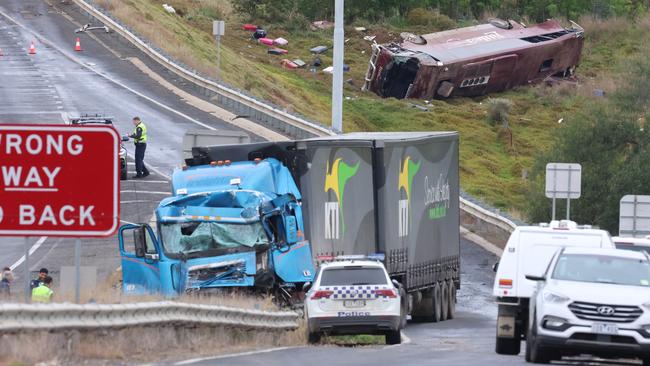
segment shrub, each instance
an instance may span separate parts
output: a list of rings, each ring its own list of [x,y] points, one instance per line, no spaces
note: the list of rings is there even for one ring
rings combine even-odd
[[[487,102],[488,106],[488,121],[492,125],[498,123],[507,124],[508,115],[512,107],[512,103],[509,99],[501,98],[489,98]]]

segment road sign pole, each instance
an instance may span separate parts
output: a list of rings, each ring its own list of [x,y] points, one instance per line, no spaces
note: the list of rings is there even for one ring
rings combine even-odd
[[[567,194],[567,206],[566,219],[569,220],[570,220],[570,210],[571,190],[571,181],[572,169],[571,165],[569,165],[568,170],[569,170],[568,179],[568,183],[567,187],[569,187],[569,191]]]
[[[25,279],[24,282],[24,299],[25,303],[29,303],[31,296],[30,286],[29,255],[29,237],[26,236],[24,239],[25,258],[24,265],[24,275]]]
[[[553,189],[552,208],[552,221],[554,221],[556,216],[556,205],[557,185],[557,171],[555,170],[553,172],[554,175],[553,180]],[[554,168],[555,169],[555,165]]]
[[[221,58],[220,53],[221,55],[221,43],[220,39],[221,37],[220,35],[216,35],[217,53],[217,79],[220,80],[221,80],[220,60]]]
[[[75,303],[80,304],[80,275],[81,245],[81,241],[78,237],[75,241]]]

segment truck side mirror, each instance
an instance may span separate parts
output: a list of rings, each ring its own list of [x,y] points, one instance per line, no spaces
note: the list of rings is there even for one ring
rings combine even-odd
[[[128,135],[125,135],[121,136],[121,141],[125,142],[128,141],[129,141],[129,137]]]
[[[496,272],[498,271],[499,263],[500,262],[496,262],[492,267],[493,271]]]
[[[298,241],[297,226],[297,221],[295,216],[291,215],[285,217],[285,231],[286,243],[290,245],[290,244],[294,244]]]
[[[146,227],[143,225],[138,228],[134,230],[134,239],[135,253],[136,257],[141,258],[145,257],[146,251]]]
[[[303,284],[303,292],[308,292],[311,288],[312,287],[312,283],[311,282],[307,282]]]

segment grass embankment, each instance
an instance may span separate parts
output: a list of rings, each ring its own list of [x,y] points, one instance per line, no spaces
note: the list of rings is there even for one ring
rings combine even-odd
[[[509,116],[512,140],[502,133],[500,124],[494,125],[487,123],[488,98],[458,98],[446,101],[429,101],[382,99],[373,94],[360,92],[371,48],[370,42],[363,40],[364,35],[376,35],[378,43],[398,39],[400,31],[424,33],[436,30],[431,27],[411,27],[399,22],[383,24],[354,24],[368,28],[367,32],[356,32],[353,27],[346,28],[345,61],[352,69],[346,75],[344,109],[344,131],[458,130],[461,134],[461,183],[464,190],[516,215],[525,208],[526,176],[536,152],[549,146],[552,130],[562,118],[583,107],[586,98],[590,98],[595,87],[607,91],[615,87],[616,67],[622,59],[639,52],[639,46],[650,41],[650,33],[645,31],[648,21],[646,17],[635,24],[623,19],[612,19],[603,22],[585,18],[580,21],[587,31],[582,64],[578,70],[580,85],[576,87],[563,85],[550,88],[544,86],[526,87],[492,96],[511,100],[512,106]],[[309,69],[285,70],[279,62],[284,58],[311,61],[310,48],[319,45],[331,46],[332,30],[303,30],[289,32],[278,25],[264,24],[270,38],[283,37],[289,40],[288,56],[273,56],[266,53],[267,47],[252,41],[250,32],[241,30],[242,19],[231,13],[227,1],[191,0],[166,1],[177,9],[178,15],[167,14],[162,7],[162,0],[95,0],[122,21],[175,57],[205,74],[215,75],[216,50],[211,33],[211,19],[225,18],[227,22],[226,35],[222,40],[222,77],[224,81],[285,108],[326,124],[330,118],[331,76],[322,72],[312,73]],[[321,57],[324,67],[331,65],[331,51]],[[429,111],[425,112],[413,107],[410,103],[426,105]]]

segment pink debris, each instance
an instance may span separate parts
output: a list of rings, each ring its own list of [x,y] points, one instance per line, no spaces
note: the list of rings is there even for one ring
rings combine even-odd
[[[257,26],[253,24],[244,24],[242,27],[243,30],[250,31],[255,31],[257,28]]]
[[[274,43],[277,45],[279,45],[283,46],[288,44],[288,40],[285,39],[281,37],[274,39]]]
[[[262,38],[258,39],[258,41],[263,44],[271,46],[275,42],[271,39],[267,38]]]

